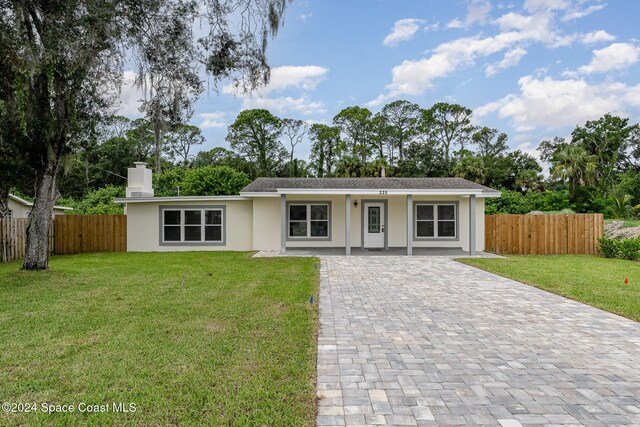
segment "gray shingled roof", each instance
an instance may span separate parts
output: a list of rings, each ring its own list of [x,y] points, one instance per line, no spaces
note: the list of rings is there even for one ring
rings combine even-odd
[[[240,192],[275,192],[280,189],[364,189],[381,190],[385,189],[430,190],[480,190],[484,193],[496,193],[497,190],[460,178],[397,178],[393,177],[383,178],[264,178],[256,179]]]

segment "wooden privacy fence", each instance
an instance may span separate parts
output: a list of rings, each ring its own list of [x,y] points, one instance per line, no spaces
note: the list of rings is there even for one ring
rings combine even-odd
[[[604,227],[603,214],[570,214],[520,215],[499,214],[485,216],[485,250],[500,254],[597,254],[598,239],[603,237]]]
[[[56,217],[54,223],[54,250],[55,254],[72,254],[88,252],[110,252],[127,251],[127,220],[126,215],[65,215]]]
[[[0,262],[8,262],[24,258],[26,245],[26,238],[27,218],[0,218]],[[53,227],[51,227],[49,233],[49,250],[52,251],[54,244]]]

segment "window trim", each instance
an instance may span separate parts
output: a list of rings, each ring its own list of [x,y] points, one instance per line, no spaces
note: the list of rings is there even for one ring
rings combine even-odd
[[[159,246],[226,246],[226,205],[161,205],[159,208]],[[181,235],[181,239],[184,239],[184,210],[199,210],[203,211],[201,214],[201,238],[204,239],[205,217],[204,211],[209,210],[219,210],[222,212],[221,236],[222,241],[164,241],[164,211],[181,211],[181,219],[180,223]]]
[[[287,201],[286,206],[286,241],[332,241],[332,201],[313,201],[301,200],[299,201],[295,200],[293,201]],[[325,237],[314,237],[310,236],[311,211],[310,206],[313,205],[326,205],[328,209],[328,235]],[[307,223],[307,236],[290,236],[290,205],[296,206],[297,205],[306,205],[307,209],[308,217],[306,221]]]
[[[413,224],[413,241],[460,241],[460,232],[459,201],[414,201],[413,206],[413,216],[412,220]],[[419,237],[417,234],[417,225],[418,221],[417,216],[417,207],[426,205],[434,207],[434,237]],[[445,205],[453,206],[454,208],[455,236],[451,237],[438,237],[438,206],[443,206]],[[450,220],[442,220],[445,221],[452,221]]]

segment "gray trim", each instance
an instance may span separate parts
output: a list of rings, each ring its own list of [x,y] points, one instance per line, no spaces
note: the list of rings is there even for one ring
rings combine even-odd
[[[459,205],[459,201],[447,201],[443,200],[439,201],[413,201],[413,224],[415,225],[417,218],[416,210],[418,205],[455,205],[455,229],[456,237],[419,237],[416,235],[417,231],[417,227],[414,226],[413,235],[413,241],[460,241],[460,226]],[[436,209],[434,209],[434,235],[437,231],[437,222],[435,219],[437,215]]]
[[[345,255],[351,255],[351,240],[350,236],[351,220],[351,197],[348,193],[345,197]]]
[[[332,241],[332,201],[322,201],[320,200],[316,201],[297,200],[293,201],[286,201],[286,222],[285,231],[286,241]],[[290,212],[289,205],[304,205],[306,204],[324,204],[328,205],[328,237],[293,237],[289,236],[289,222]],[[281,197],[284,198],[287,196],[283,194]],[[307,221],[311,221],[310,217]],[[309,210],[309,216],[311,213]]]
[[[475,196],[471,195],[469,199],[469,255],[476,255],[476,200]]]
[[[388,199],[360,199],[361,209],[361,249],[379,249],[377,248],[364,248],[364,207],[366,203],[384,203],[384,224],[386,228],[384,232],[384,250],[388,249]]]
[[[159,246],[226,246],[226,227],[227,223],[226,210],[226,205],[159,205]],[[164,223],[163,212],[165,210],[182,210],[184,209],[190,209],[197,210],[201,209],[208,210],[213,210],[218,209],[222,210],[222,240],[219,242],[163,242]],[[181,229],[185,225],[181,224]]]
[[[407,255],[410,256],[412,255],[413,249],[412,245],[413,241],[412,237],[413,233],[413,210],[412,195],[407,195],[406,200],[407,225],[407,232],[406,236],[407,240]]]
[[[286,195],[282,194],[280,199],[281,203],[280,204],[280,216],[281,222],[280,220],[281,232],[280,234],[281,238],[281,248],[280,253],[285,255],[286,251],[286,246],[287,224],[287,220],[288,212],[286,200]]]

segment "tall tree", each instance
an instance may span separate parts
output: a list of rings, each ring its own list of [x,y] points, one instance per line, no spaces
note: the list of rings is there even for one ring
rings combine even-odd
[[[168,139],[169,141],[169,154],[172,159],[178,158],[183,167],[186,167],[189,163],[190,153],[191,149],[195,146],[201,145],[204,143],[205,139],[200,130],[197,126],[189,125],[179,125],[171,131]]]
[[[253,109],[240,112],[233,124],[231,124],[226,138],[232,149],[255,164],[258,176],[274,176],[278,168],[287,156],[287,152],[280,140],[282,129],[282,121],[265,109]]]
[[[155,75],[153,86],[167,71],[170,82],[173,65],[153,68],[150,64],[157,64],[162,54],[153,49],[157,46],[149,26],[174,21],[184,22],[182,14],[189,13],[193,23],[199,4],[194,0],[126,0],[120,1],[64,0],[49,2],[34,0],[0,2],[0,56],[3,60],[0,76],[1,127],[3,135],[11,134],[28,164],[35,169],[35,201],[28,223],[26,253],[23,266],[27,269],[44,269],[48,267],[48,232],[51,222],[53,206],[57,197],[56,178],[63,157],[73,150],[84,127],[100,117],[99,113],[113,103],[115,91],[109,90],[122,79],[123,67],[129,54],[134,53],[139,63],[150,65],[139,68],[144,75],[138,82],[151,84],[150,73]],[[266,61],[267,38],[277,33],[288,0],[206,0],[204,21],[209,27],[199,42],[198,58],[188,58],[194,63],[199,60],[214,80],[231,77],[248,91],[269,80],[269,68]],[[163,37],[167,44],[161,47],[170,51],[173,43],[182,43],[186,38]],[[184,49],[168,57],[180,60],[192,53],[194,49]],[[169,96],[175,100],[186,99],[182,96]],[[189,43],[197,43],[192,37]]]
[[[346,136],[342,139],[345,144],[345,149],[350,155],[358,158],[363,165],[366,164],[371,152],[371,119],[372,113],[368,109],[356,106],[346,108],[339,112],[333,119],[333,123],[341,129],[341,132]]]
[[[291,148],[290,152],[289,167],[290,167],[289,176],[293,177],[297,175],[297,164],[294,153],[295,147],[302,142],[307,134],[309,127],[305,121],[297,119],[284,118],[286,119],[282,119],[282,136],[284,137]]]
[[[572,133],[572,144],[577,144],[583,147],[589,153],[595,156],[597,162],[596,175],[595,179],[601,194],[606,197],[614,187],[618,174],[633,163],[630,157],[633,147],[638,144],[638,124],[629,126],[629,119],[607,114],[597,120],[587,121],[584,126],[577,126]]]
[[[472,110],[457,104],[438,103],[427,110],[423,110],[422,119],[422,131],[426,134],[427,138],[435,141],[442,149],[449,174],[451,174],[453,164],[452,159],[454,155],[453,150],[457,146],[460,152],[465,149],[466,145],[470,142],[474,129],[471,123]]]
[[[311,146],[310,161],[316,173],[317,177],[331,176],[334,172],[334,166],[340,154],[340,128],[323,124],[313,124],[310,128],[310,137],[312,144]]]
[[[403,100],[398,100],[385,105],[379,114],[385,118],[389,126],[389,137],[391,144],[398,149],[398,159],[401,163],[404,160],[405,150],[418,132],[418,124],[420,117],[420,109],[419,105]],[[394,166],[394,157],[392,153],[389,160],[391,166]]]
[[[593,185],[595,183],[597,166],[597,157],[589,153],[583,146],[571,144],[555,154],[552,164],[551,173],[553,177],[568,181],[572,192],[579,186]]]

